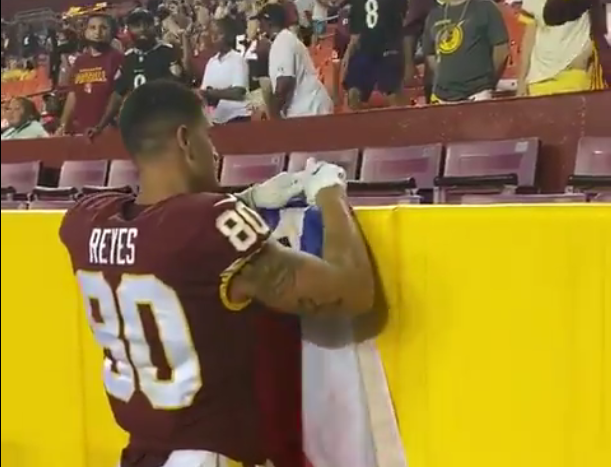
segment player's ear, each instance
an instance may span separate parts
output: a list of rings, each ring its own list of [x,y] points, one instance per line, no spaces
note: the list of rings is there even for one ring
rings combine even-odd
[[[183,153],[188,154],[191,152],[190,148],[191,144],[190,137],[190,133],[188,127],[185,125],[180,125],[176,130],[176,139],[178,146]]]

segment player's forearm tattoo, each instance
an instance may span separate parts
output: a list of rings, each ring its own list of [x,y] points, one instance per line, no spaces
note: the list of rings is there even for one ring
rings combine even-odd
[[[273,303],[286,300],[285,297],[298,293],[298,282],[301,265],[299,259],[283,257],[273,254],[262,254],[258,259],[249,264],[245,265],[240,276],[252,285],[258,299],[266,303]],[[295,310],[304,315],[308,315],[331,312],[341,309],[343,302],[341,297],[333,296],[325,300],[308,296],[298,296],[291,299],[295,302]]]

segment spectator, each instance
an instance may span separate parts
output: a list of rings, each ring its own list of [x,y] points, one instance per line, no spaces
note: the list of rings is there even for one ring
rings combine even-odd
[[[168,3],[168,7],[172,20],[177,24],[180,29],[185,30],[190,26],[191,20],[188,15],[186,15],[184,10],[182,9],[180,4],[174,0]]]
[[[146,82],[161,79],[172,79],[185,80],[185,63],[191,60],[190,46],[184,33],[182,38],[183,46],[182,56],[173,46],[158,40],[155,18],[147,9],[136,9],[130,13],[126,21],[130,34],[133,39],[134,47],[125,53],[125,60],[117,73],[113,84],[114,88],[103,115],[98,124],[88,130],[87,134],[90,138],[94,138],[98,135],[113,121],[119,110],[125,96],[133,90]]]
[[[60,125],[60,121],[62,113],[62,101],[56,94],[50,93],[43,96],[43,111],[41,117],[41,122],[44,128],[49,134],[53,134],[57,132]]]
[[[227,17],[216,21],[218,53],[210,59],[206,66],[201,87],[203,97],[206,104],[213,108],[211,119],[213,123],[220,124],[250,121],[252,113],[246,99],[249,84],[248,67],[246,59],[234,49],[236,42],[236,30],[237,26],[231,18]]]
[[[1,140],[31,139],[45,137],[49,136],[40,122],[40,115],[34,103],[29,99],[22,97],[16,97],[11,100],[6,113],[6,117],[8,124],[8,129],[1,135]]]
[[[547,0],[543,14],[545,21],[548,25],[559,25],[578,19],[585,13],[589,13],[591,24],[591,34],[595,47],[595,62],[593,68],[592,89],[603,89],[611,87],[611,6],[608,0]]]
[[[509,54],[509,41],[507,29],[500,11],[495,3],[490,0],[447,0],[443,5],[438,5],[432,10],[427,19],[423,39],[423,50],[427,61],[434,74],[433,95],[432,102],[443,103],[465,101],[475,101],[491,99],[505,67]]]
[[[196,21],[196,23],[202,27],[204,27],[208,25],[210,21],[211,17],[210,11],[206,5],[200,0],[196,0],[194,6]]]
[[[49,56],[49,69],[48,67],[49,78],[51,81],[54,89],[57,85],[60,71],[61,61],[59,54],[57,53],[58,45],[58,34],[55,28],[50,28],[47,33],[47,37],[45,41],[45,49]]]
[[[313,0],[312,15],[312,41],[315,46],[326,32],[327,26],[328,10],[330,6],[330,0]]]
[[[57,49],[51,53],[50,62],[52,67],[55,63],[59,63],[57,70],[57,77],[53,77],[54,81],[54,86],[64,87],[69,85],[70,73],[72,66],[75,62],[80,48],[77,32],[73,29],[66,27],[59,32],[57,38]]]
[[[584,91],[590,89],[591,81],[589,73],[589,68],[592,55],[592,45],[590,37],[590,17],[585,13],[576,20],[563,25],[550,27],[544,23],[543,12],[546,0],[524,0],[519,19],[525,24],[525,28],[522,42],[520,70],[517,95],[521,96],[532,95],[532,96]]]
[[[9,125],[7,118],[8,112],[9,102],[2,102],[2,109],[0,127],[2,133],[3,133],[8,129]]]
[[[294,0],[268,0],[268,4],[276,3],[280,5],[284,8],[285,20],[285,26],[290,30],[298,37],[303,40],[305,38],[301,35],[302,31],[300,24],[299,12]],[[310,38],[306,37],[304,42],[309,46],[309,39]]]
[[[368,101],[375,88],[387,96],[392,106],[403,103],[403,88],[405,68],[404,61],[404,29],[403,22],[407,5],[404,0],[352,0],[351,4],[349,24],[351,36],[342,64],[344,87],[348,93],[348,104],[351,109],[359,109],[363,103]]]
[[[429,14],[436,5],[436,0],[410,0],[405,20],[405,37],[404,41],[405,55],[405,86],[410,87],[417,83],[416,54],[417,56],[418,46],[422,41],[426,20]],[[427,104],[431,103],[433,80],[433,75],[425,59],[424,68],[424,87],[425,99]]]
[[[259,22],[251,16],[245,25],[243,22],[238,22],[239,28],[238,27],[239,34],[236,39],[236,49],[245,59],[248,66],[249,85],[247,98],[254,115],[262,117],[267,114],[267,108],[272,94],[271,87],[271,83],[269,79],[269,50],[272,42],[259,31]]]
[[[286,16],[284,6],[277,4],[267,4],[256,17],[259,18],[261,30],[273,40],[269,55],[269,71],[273,92],[268,111],[271,118],[287,118],[331,114],[333,110],[333,103],[326,89],[319,79],[311,57],[306,47],[291,30],[286,27]]]
[[[8,35],[5,29],[4,23],[3,23],[1,36],[2,34],[1,51],[1,67],[3,71],[6,67],[6,56],[9,44],[9,40]]]
[[[84,35],[86,47],[83,53],[77,57],[72,69],[69,87],[69,91],[58,131],[59,136],[65,133],[84,134],[88,129],[94,127],[101,120],[113,90],[114,79],[124,59],[123,54],[111,45],[112,38],[111,34],[112,28],[111,18],[103,14],[95,14],[88,18]]]
[[[226,0],[220,0],[215,10],[214,14],[214,18],[215,20],[219,20],[225,17],[229,14],[229,2]]]
[[[25,33],[22,39],[22,54],[23,58],[32,60],[36,59],[37,55],[39,52],[39,42],[38,37],[35,32],[32,25],[27,25]]]

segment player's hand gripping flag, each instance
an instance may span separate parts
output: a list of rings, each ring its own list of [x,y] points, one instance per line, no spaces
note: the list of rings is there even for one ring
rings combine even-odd
[[[238,195],[249,206],[256,209],[279,209],[287,206],[291,200],[304,194],[309,204],[314,205],[318,193],[321,189],[333,186],[346,186],[346,175],[344,169],[334,164],[318,161],[314,158],[309,158],[303,171],[294,173],[282,172],[264,182],[254,185]]]
[[[292,173],[282,172],[260,184],[256,184],[238,195],[242,200],[252,208],[261,209],[277,209],[285,207],[291,199],[300,195],[303,193],[303,186],[302,182],[303,176],[303,172]]]
[[[319,191],[325,188],[335,186],[346,187],[346,174],[344,169],[337,165],[328,162],[318,161],[314,158],[308,158],[305,169],[303,173],[301,181],[307,202],[313,206],[316,202],[316,197]]]

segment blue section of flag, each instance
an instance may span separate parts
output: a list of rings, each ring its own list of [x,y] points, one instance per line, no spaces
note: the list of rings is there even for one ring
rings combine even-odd
[[[298,244],[292,246],[297,247],[302,251],[318,256],[322,256],[323,236],[323,226],[321,214],[318,208],[314,206],[304,206],[302,202],[301,205],[296,205],[281,209],[266,209],[258,211],[273,231],[276,231],[281,223],[282,217],[290,215],[291,222],[297,222],[292,219],[301,219],[300,225],[291,225],[297,232],[299,237]],[[279,240],[286,244],[288,240],[284,240],[281,232]],[[304,216],[295,215],[298,210]]]

